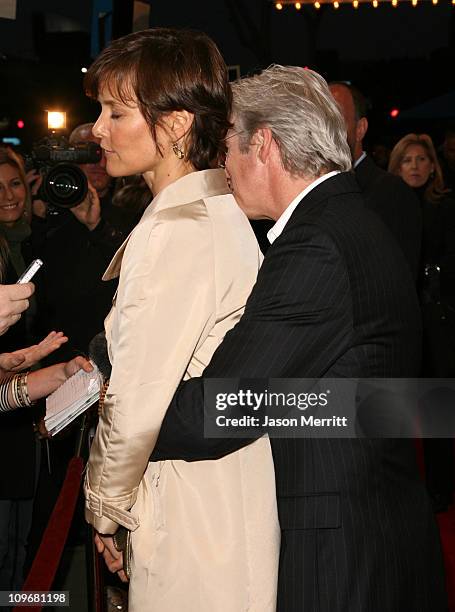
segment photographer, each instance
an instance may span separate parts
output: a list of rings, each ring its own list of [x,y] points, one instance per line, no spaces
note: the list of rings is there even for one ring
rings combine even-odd
[[[102,282],[101,278],[112,257],[137,222],[137,215],[112,204],[113,187],[111,177],[106,173],[104,153],[98,162],[79,165],[88,179],[88,193],[83,202],[71,208],[48,207],[50,203],[35,199],[42,179],[35,173],[29,173],[29,179],[33,181],[32,192],[35,196],[33,204],[35,248],[45,263],[43,270],[43,290],[40,296],[40,328],[65,329],[71,341],[55,355],[52,362],[66,360],[72,357],[75,352],[86,352],[91,338],[103,328],[103,321],[110,308],[116,285],[115,281]],[[74,129],[69,138],[70,145],[81,145],[90,142],[100,143],[91,133],[92,124],[84,124]]]

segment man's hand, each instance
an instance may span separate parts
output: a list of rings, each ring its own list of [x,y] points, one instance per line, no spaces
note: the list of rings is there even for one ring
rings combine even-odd
[[[129,582],[123,569],[123,553],[115,548],[112,536],[101,535],[96,532],[94,541],[97,549],[100,554],[102,554],[108,568],[113,573],[117,572],[117,574],[122,582]]]
[[[81,204],[70,209],[74,216],[91,231],[95,229],[101,219],[101,210],[100,201],[96,189],[88,181],[88,194]]]
[[[11,353],[4,353],[0,354],[0,370],[16,372],[29,368],[42,359],[59,348],[63,344],[69,340],[62,332],[51,331],[40,343],[23,349],[20,349]]]
[[[31,283],[24,283],[26,284],[0,285],[0,335],[4,334],[8,328],[19,320],[22,312],[28,308],[29,304],[28,298],[34,293],[34,285]]]

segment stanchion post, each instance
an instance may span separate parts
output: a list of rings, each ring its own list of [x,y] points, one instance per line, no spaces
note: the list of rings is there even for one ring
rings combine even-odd
[[[94,537],[95,533],[93,527],[87,524],[86,529],[86,555],[87,577],[88,608],[90,612],[107,612],[106,607],[106,603],[107,599],[105,589],[103,574],[103,569],[101,565],[101,558],[95,546]],[[94,435],[94,428],[87,427],[86,415],[84,415],[84,420],[81,424],[81,430],[76,451],[79,454],[81,451],[85,435],[87,432],[86,445],[88,455]]]

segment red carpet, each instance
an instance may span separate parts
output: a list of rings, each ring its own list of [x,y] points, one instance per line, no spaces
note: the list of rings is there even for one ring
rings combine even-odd
[[[42,539],[39,549],[33,562],[29,573],[22,588],[23,591],[50,591],[62,554],[73,516],[78,496],[84,464],[80,457],[73,457],[68,464],[65,480]],[[45,605],[19,606],[14,608],[13,612],[40,612]]]
[[[444,555],[448,596],[449,600],[449,612],[455,612],[455,505],[452,505],[448,512],[436,514],[439,526],[443,551]],[[417,459],[422,478],[425,479],[425,469],[423,455],[422,439],[416,439],[415,442],[417,453]]]

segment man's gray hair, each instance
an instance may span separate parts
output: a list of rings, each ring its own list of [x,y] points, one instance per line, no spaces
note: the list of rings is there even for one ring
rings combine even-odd
[[[235,129],[242,132],[239,136],[239,145],[242,152],[247,151],[253,135],[259,128],[269,128],[280,151],[282,163],[285,170],[294,176],[313,178],[333,170],[346,171],[351,169],[351,155],[347,141],[345,123],[340,111],[328,88],[326,81],[318,73],[300,67],[272,65],[260,74],[239,80],[232,84],[234,105],[233,110]]]

